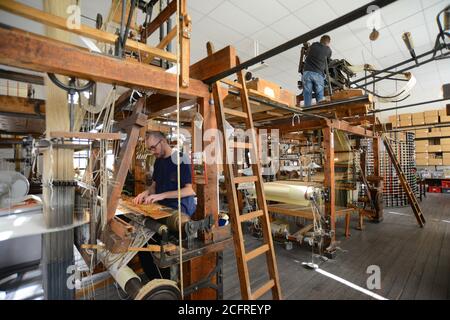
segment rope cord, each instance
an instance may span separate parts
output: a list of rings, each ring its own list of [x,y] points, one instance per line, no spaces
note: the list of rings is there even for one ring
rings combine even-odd
[[[177,2],[177,9],[176,13],[177,23],[177,44],[176,48],[177,62],[177,86],[176,90],[177,118],[177,180],[178,188],[177,186],[178,194],[178,218],[179,240],[180,281],[180,288],[182,300],[184,297],[183,274],[182,244],[182,227],[181,220],[182,222],[181,209],[181,192],[180,169],[180,105],[180,39],[180,0],[176,0]]]

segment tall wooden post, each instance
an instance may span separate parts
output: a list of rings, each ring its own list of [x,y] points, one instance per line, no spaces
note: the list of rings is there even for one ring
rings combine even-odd
[[[332,244],[335,240],[335,176],[334,153],[334,135],[332,127],[328,126],[323,128],[324,138],[325,159],[324,176],[324,186],[327,196],[325,203],[325,215],[329,222],[327,226],[328,231],[333,231],[333,235],[330,240],[325,242],[327,246]]]
[[[218,205],[218,183],[217,174],[218,172],[216,163],[210,164],[206,164],[207,179],[205,185],[201,184],[197,185],[197,194],[198,204],[194,219],[202,219],[212,213],[217,226],[219,206]],[[218,257],[218,253],[210,253],[192,260],[184,264],[186,271],[186,278],[185,276],[186,285],[190,285],[203,279],[211,273],[217,265]],[[211,129],[217,129],[216,117],[215,116],[214,106],[209,104],[209,101],[205,98],[199,98],[198,102],[200,106],[201,113],[204,119],[203,127],[203,131]],[[214,289],[208,288],[204,288],[192,294],[187,298],[194,300],[214,299],[218,298],[217,293]],[[216,142],[203,141],[203,151],[209,145]],[[217,283],[218,279],[215,277],[211,280]]]

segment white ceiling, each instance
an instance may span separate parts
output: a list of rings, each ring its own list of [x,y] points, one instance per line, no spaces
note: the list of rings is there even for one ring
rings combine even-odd
[[[324,24],[371,1],[363,0],[343,0],[339,1],[323,0],[188,0],[189,13],[192,19],[193,29],[191,43],[191,59],[193,63],[206,56],[206,42],[211,41],[217,50],[228,45],[235,46],[242,62],[254,56],[254,40],[259,41],[259,53],[263,52]],[[333,58],[344,58],[354,65],[369,63],[378,68],[387,67],[408,58],[409,54],[401,38],[403,32],[408,31],[412,33],[417,55],[433,48],[437,30],[434,16],[448,4],[449,0],[400,0],[395,3],[381,9],[380,36],[376,42],[371,42],[368,37],[371,30],[367,25],[367,18],[362,18],[329,33],[332,38],[331,46],[333,51]],[[442,84],[450,82],[450,60],[441,60],[411,70],[419,81],[411,96],[403,104],[440,98]],[[297,70],[300,48],[296,47],[264,62],[269,66],[254,73],[258,76],[278,83],[283,87],[297,92],[296,86],[298,78]],[[98,11],[106,18],[109,8],[110,0],[81,0],[82,14],[94,17]],[[0,11],[0,21],[36,32],[44,29],[36,24]],[[390,94],[394,92],[396,83],[386,82],[379,85],[380,93]],[[444,103],[408,109],[401,112],[412,112],[439,107],[444,107]],[[20,0],[23,2],[38,7],[42,7],[42,0]],[[83,19],[83,23],[94,24],[90,20]]]

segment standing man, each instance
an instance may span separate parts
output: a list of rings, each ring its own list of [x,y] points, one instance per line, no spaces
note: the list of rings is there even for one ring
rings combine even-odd
[[[178,186],[177,163],[177,153],[173,151],[163,133],[156,131],[146,131],[145,143],[148,149],[156,158],[150,187],[133,199],[133,203],[138,204],[148,204],[156,202],[162,205],[164,205],[178,210]],[[190,163],[187,156],[180,153],[180,167],[181,209],[182,213],[192,216],[196,210],[196,206],[194,197],[195,193],[192,187],[192,179]],[[139,252],[141,264],[149,280],[160,278],[170,279],[170,268],[158,269],[150,252]],[[161,239],[156,233],[148,244],[158,244]]]
[[[302,80],[303,84],[303,94],[305,107],[311,106],[312,102],[312,94],[314,90],[316,97],[316,102],[318,103],[324,99],[324,91],[325,71],[327,64],[327,60],[331,58],[332,52],[329,46],[331,38],[327,35],[321,36],[320,42],[313,43],[309,49],[305,61]]]

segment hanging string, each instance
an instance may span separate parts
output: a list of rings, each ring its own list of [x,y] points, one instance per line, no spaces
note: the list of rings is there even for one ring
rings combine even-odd
[[[182,227],[181,220],[182,222],[181,211],[181,192],[180,169],[180,105],[180,39],[180,0],[176,0],[177,2],[177,10],[176,14],[177,22],[177,44],[176,48],[177,62],[177,73],[176,71],[177,79],[176,95],[177,113],[177,163],[178,205],[178,218],[179,240],[180,281],[180,288],[182,300],[184,297],[183,274],[182,243]]]

